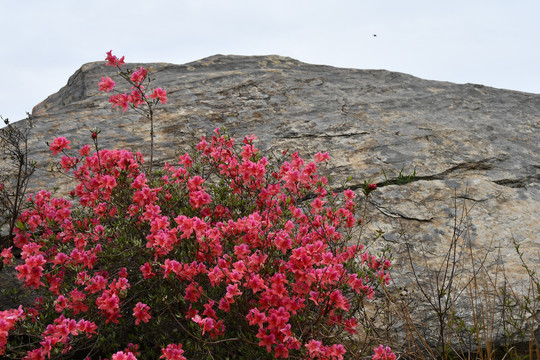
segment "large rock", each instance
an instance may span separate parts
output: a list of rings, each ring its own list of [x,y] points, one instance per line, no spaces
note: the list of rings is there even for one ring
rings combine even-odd
[[[281,56],[247,57],[217,55],[184,65],[146,64],[156,85],[168,90],[169,103],[156,114],[156,156],[159,162],[174,160],[176,153],[196,136],[209,133],[216,127],[227,127],[233,135],[240,137],[254,133],[260,138],[259,147],[265,150],[297,150],[307,158],[320,150],[327,151],[333,156],[329,171],[337,184],[352,176],[349,185],[357,190],[366,178],[380,185],[369,201],[364,236],[368,239],[381,230],[385,233],[373,246],[390,247],[396,256],[396,282],[410,289],[413,282],[408,254],[420,277],[419,281],[434,280],[452,244],[456,244],[456,272],[464,276],[455,284],[464,284],[483,262],[488,275],[495,276],[504,264],[506,277],[526,292],[527,276],[512,242],[521,244],[525,261],[533,271],[539,269],[540,233],[540,95],[491,88],[479,85],[429,81],[390,71],[345,69],[307,64]],[[76,148],[88,143],[91,129],[99,127],[101,145],[108,148],[126,147],[149,154],[149,123],[144,117],[132,111],[112,111],[106,94],[98,92],[97,84],[103,76],[114,76],[115,70],[101,62],[84,64],[69,80],[67,85],[34,108],[35,127],[31,141],[32,157],[49,162],[53,161],[44,143],[58,136],[66,136]],[[33,186],[51,188],[52,182],[64,193],[69,180],[41,170]],[[398,176],[401,170],[404,176],[416,171],[414,181],[406,183],[406,178]],[[475,255],[475,268],[467,258],[470,247]]]

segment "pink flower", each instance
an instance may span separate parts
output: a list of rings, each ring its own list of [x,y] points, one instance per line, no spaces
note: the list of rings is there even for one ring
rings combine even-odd
[[[149,96],[153,99],[159,98],[159,99],[162,105],[163,104],[167,103],[166,91],[160,88],[156,88],[153,93],[153,94]]]
[[[130,95],[128,95],[128,102],[133,104],[133,106],[137,108],[138,107],[144,103],[143,98],[140,91],[137,89],[133,89]]]
[[[341,360],[343,359],[343,355],[347,352],[342,344],[333,344],[327,351],[327,355],[330,355],[331,358],[335,358]]]
[[[129,106],[129,97],[126,92],[125,94],[121,94],[113,95],[110,97],[109,102],[113,104],[112,107],[113,108],[117,106],[122,107],[124,114],[125,112]]]
[[[55,302],[55,310],[59,313],[61,313],[64,309],[68,307],[68,303],[66,298],[62,295],[60,295]]]
[[[84,332],[88,335],[92,334],[96,334],[97,326],[95,323],[82,319],[77,323],[79,333],[80,332]]]
[[[314,357],[318,355],[322,352],[323,349],[322,342],[313,339],[309,341],[305,346],[308,349],[310,357]]]
[[[69,145],[70,141],[68,140],[64,137],[56,137],[50,147],[49,146],[50,150],[54,153],[52,154],[55,155],[59,152],[63,151],[65,149],[71,149]]]
[[[86,144],[79,150],[79,154],[82,156],[86,156],[89,155],[91,150],[89,145],[87,144]]]
[[[206,332],[209,332],[213,330],[216,326],[216,322],[213,318],[207,317],[203,319],[200,315],[196,315],[191,319],[201,327],[203,331],[202,332],[203,336]]]
[[[156,275],[153,271],[152,273],[152,268],[150,264],[147,261],[145,264],[140,267],[140,269],[143,274],[144,279],[148,279],[153,277]]]
[[[19,265],[15,269],[20,273],[16,275],[20,280],[24,280],[26,286],[36,289],[38,289],[40,285],[45,285],[41,281],[42,273],[44,269],[43,266],[46,262],[42,254],[38,254],[29,257],[25,259],[25,264]]]
[[[349,189],[348,189],[344,191],[344,194],[345,198],[349,200],[353,200],[356,196],[356,195],[353,190]]]
[[[324,162],[330,158],[329,154],[327,152],[323,153],[320,152],[320,151],[316,154],[315,155],[315,161],[319,163],[322,162]]]
[[[104,77],[100,78],[102,79],[100,83],[99,81],[99,91],[103,91],[108,92],[114,89],[115,83],[110,77]]]
[[[225,297],[229,303],[234,302],[233,298],[242,294],[242,293],[238,288],[238,284],[229,284],[226,289],[226,293]]]
[[[139,84],[142,82],[143,82],[147,75],[148,71],[143,67],[141,67],[141,68],[131,74],[130,80],[134,83]]]
[[[98,309],[102,310],[103,313],[106,317],[106,323],[108,324],[109,322],[118,323],[118,319],[121,315],[119,313],[119,306],[120,298],[114,293],[109,292],[111,291],[106,291],[101,296],[96,299],[96,304],[98,305]]]
[[[186,360],[186,358],[181,355],[185,352],[182,348],[182,344],[169,344],[165,349],[161,349],[162,353],[162,354],[159,359],[163,358],[167,360]]]
[[[374,360],[396,360],[396,356],[392,351],[390,347],[385,347],[381,344],[379,347],[374,349],[374,354],[372,358]]]
[[[112,55],[112,50],[111,50],[105,54],[107,54],[107,56],[105,60],[109,62],[105,65],[108,66],[117,66],[119,69],[124,63],[124,56],[122,56],[119,60],[116,56]]]
[[[0,311],[0,355],[4,354],[5,350],[3,349],[7,342],[8,332],[14,327],[16,322],[25,318],[24,311],[21,305],[17,310],[13,309],[2,311]]]
[[[11,263],[13,256],[12,252],[11,251],[12,247],[8,247],[10,248],[4,248],[0,254],[1,257],[3,257],[2,262],[7,265]]]
[[[264,312],[260,312],[257,308],[252,308],[246,317],[249,321],[249,325],[258,325],[260,329],[261,328],[262,328],[267,318]]]
[[[330,300],[336,308],[339,308],[348,311],[350,307],[349,302],[347,298],[343,296],[340,290],[335,290],[329,295]]]
[[[133,310],[133,314],[136,318],[135,325],[139,325],[141,321],[142,321],[146,323],[151,319],[151,315],[149,313],[150,308],[148,305],[141,303],[143,302],[138,302]]]
[[[120,268],[122,269],[118,271],[118,276],[122,278],[126,278],[128,275],[127,269],[124,267],[122,268]]]
[[[276,343],[276,338],[274,334],[268,334],[264,333],[267,332],[261,328],[259,328],[259,331],[256,337],[262,340],[257,344],[262,347],[266,347],[267,352],[270,353],[271,351],[271,346]]]
[[[289,357],[289,352],[287,348],[282,344],[278,344],[275,348],[275,358],[280,358],[278,357],[287,358]]]
[[[130,352],[126,352],[120,351],[112,355],[112,360],[136,360],[136,358],[134,354]]]
[[[140,354],[139,348],[139,344],[137,344],[129,343],[127,347],[124,350],[125,353],[129,352],[133,354],[135,356],[139,356]]]
[[[63,156],[60,162],[60,164],[63,170],[66,171],[67,171],[76,165],[77,159],[76,157],[72,158],[67,156]]]
[[[345,330],[351,334],[357,334],[358,332],[357,330],[358,324],[357,320],[355,318],[351,318],[344,321]]]

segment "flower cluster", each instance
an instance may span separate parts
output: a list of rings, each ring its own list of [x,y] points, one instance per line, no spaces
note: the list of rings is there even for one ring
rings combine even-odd
[[[390,347],[381,345],[379,347],[374,349],[374,355],[372,356],[372,360],[396,360],[397,357],[396,357],[395,353],[393,353]]]
[[[100,150],[91,154],[88,145],[81,148],[78,156],[63,156],[61,165],[79,181],[72,193],[80,206],[75,210],[70,201],[51,197],[50,193],[42,191],[30,197],[30,208],[21,215],[22,227],[17,230],[15,245],[22,249],[22,263],[16,266],[19,278],[30,288],[47,290],[58,317],[41,332],[40,347],[28,351],[27,359],[43,359],[57,346],[68,352],[72,338],[84,333],[87,342],[96,341],[96,327],[144,326],[168,340],[161,350],[161,358],[182,360],[184,351],[195,351],[174,344],[175,337],[161,328],[164,323],[196,337],[218,339],[242,337],[277,358],[288,358],[293,353],[319,359],[342,359],[346,349],[341,343],[332,341],[336,332],[356,333],[358,324],[353,309],[358,309],[364,298],[373,298],[375,284],[388,281],[389,260],[369,253],[353,238],[358,224],[356,194],[350,190],[337,194],[329,192],[326,178],[320,175],[315,162],[305,162],[296,152],[280,165],[271,163],[254,145],[255,136],[246,137],[240,147],[217,128],[211,139],[203,137],[196,147],[196,154],[183,154],[175,165],[166,164],[160,178],[150,183],[142,169],[142,156],[125,150]],[[52,152],[67,149],[68,140],[56,138]],[[118,359],[136,358],[134,354],[120,351],[111,356]],[[1,253],[6,263],[12,258],[8,248]],[[316,155],[317,163],[326,162],[329,154]],[[4,315],[1,319],[23,317],[20,313]]]
[[[125,64],[123,56],[119,59],[109,51],[106,58],[107,66],[116,66],[120,72],[119,75],[125,79],[131,86],[130,92],[116,94],[110,96],[109,101],[113,107],[121,107],[124,113],[130,106],[137,108],[143,104],[151,105],[155,105],[158,101],[162,104],[167,103],[167,94],[165,90],[157,87],[148,97],[146,88],[143,84],[148,78],[148,70],[142,66],[134,71],[129,70],[123,71],[121,66]],[[114,90],[116,83],[109,77],[102,77],[99,83],[99,91],[109,92]],[[150,97],[153,103],[147,99]]]
[[[4,311],[0,311],[0,355],[4,355],[5,351],[4,349],[7,342],[8,332],[14,327],[16,322],[25,318],[24,312],[22,306],[17,309],[13,309]]]

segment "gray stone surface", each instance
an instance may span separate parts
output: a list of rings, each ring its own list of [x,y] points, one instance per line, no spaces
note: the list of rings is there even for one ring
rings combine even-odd
[[[411,250],[413,262],[421,273],[434,276],[450,246],[456,230],[463,240],[458,263],[469,275],[472,267],[466,258],[469,243],[478,255],[476,263],[487,253],[485,264],[489,274],[495,275],[497,264],[504,265],[508,277],[517,284],[523,282],[522,291],[526,291],[527,276],[513,247],[512,239],[518,241],[531,268],[538,270],[540,262],[540,95],[491,88],[479,85],[429,81],[404,74],[380,70],[356,70],[306,64],[290,58],[277,56],[249,57],[217,55],[184,65],[147,64],[155,85],[167,89],[169,104],[156,112],[157,161],[172,161],[178,151],[197,136],[225,126],[238,138],[254,133],[260,138],[259,147],[266,150],[298,150],[307,158],[320,150],[329,152],[332,158],[329,169],[337,184],[352,175],[349,185],[356,189],[368,178],[379,184],[368,206],[366,239],[382,229],[385,233],[374,246],[390,246],[396,257],[396,281],[406,287],[411,277],[399,276],[410,271],[406,249]],[[103,62],[84,64],[69,80],[68,84],[33,109],[36,126],[32,140],[32,157],[47,162],[53,161],[44,143],[58,136],[68,137],[75,149],[88,142],[91,129],[100,127],[102,146],[110,148],[126,147],[149,154],[149,122],[134,112],[111,111],[107,94],[97,92],[101,76],[114,74],[114,70]],[[69,179],[52,176],[42,168],[33,186],[50,188],[55,183],[64,192]],[[385,174],[393,180],[401,169],[406,173],[417,171],[415,181],[404,185],[385,185]]]

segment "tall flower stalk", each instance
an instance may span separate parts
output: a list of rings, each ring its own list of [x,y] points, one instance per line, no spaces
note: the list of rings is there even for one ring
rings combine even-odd
[[[108,66],[113,66],[117,67],[119,71],[118,75],[128,82],[131,86],[131,93],[121,93],[111,96],[109,100],[113,108],[118,106],[122,108],[124,113],[129,107],[141,111],[150,122],[150,151],[149,174],[149,179],[152,180],[152,171],[154,152],[154,115],[155,107],[158,103],[167,104],[167,92],[161,88],[155,88],[151,95],[147,95],[147,89],[144,84],[150,85],[151,80],[148,76],[148,70],[142,66],[134,71],[130,69],[122,70],[122,65],[125,65],[124,56],[119,58],[112,54],[112,50],[107,53],[106,61]],[[99,83],[99,90],[107,92],[112,91],[116,84],[110,77],[103,77]],[[141,110],[142,105],[146,107],[146,110]]]

